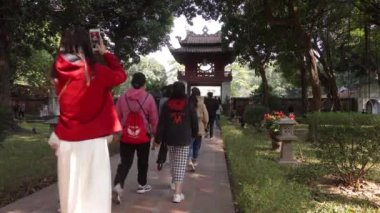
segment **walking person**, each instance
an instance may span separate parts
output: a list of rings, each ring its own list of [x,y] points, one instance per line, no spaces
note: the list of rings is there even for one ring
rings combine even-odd
[[[156,143],[166,142],[168,146],[172,180],[171,187],[174,188],[173,201],[175,203],[179,203],[184,199],[184,195],[182,191],[185,173],[189,150],[189,146],[191,142],[191,138],[197,136],[198,130],[198,124],[196,112],[193,105],[189,101],[185,93],[185,85],[181,82],[175,82],[173,85],[173,90],[171,96],[163,107],[160,115],[156,139]]]
[[[216,99],[213,98],[213,94],[212,92],[208,92],[207,94],[207,98],[205,99],[205,103],[209,116],[209,122],[207,126],[207,130],[209,133],[209,137],[212,138],[213,138],[213,130],[216,117],[216,111],[218,110],[219,106],[219,105]]]
[[[164,163],[166,162],[168,149],[165,141],[162,141],[160,146],[158,155],[156,163],[157,163],[157,169],[160,171],[162,168]],[[166,103],[170,96],[172,92],[172,85],[168,85],[164,87],[163,92],[163,97],[160,99],[159,104],[159,114],[160,114],[165,103]]]
[[[155,134],[158,121],[158,115],[156,103],[152,95],[145,91],[146,76],[140,72],[133,74],[131,83],[132,88],[128,89],[122,94],[118,100],[116,107],[119,117],[123,127],[123,131],[120,143],[120,157],[121,161],[118,166],[114,182],[114,186],[112,196],[113,203],[120,204],[125,180],[133,163],[135,151],[137,153],[137,159],[138,175],[137,179],[138,185],[136,192],[141,194],[151,190],[151,186],[147,184],[147,178],[148,166],[150,147],[151,135]]]
[[[19,118],[19,109],[20,105],[19,105],[18,101],[12,101],[12,107],[14,118],[17,119]]]
[[[96,47],[96,51],[104,58],[106,65],[96,63],[90,42],[88,31],[80,27],[70,27],[65,32],[62,38],[59,52],[52,69],[52,81],[55,85],[60,109],[60,113],[56,127],[49,140],[49,144],[56,152],[57,157],[58,183],[61,213],[77,213],[81,212],[104,213],[111,213],[111,173],[109,155],[107,144],[115,133],[122,130],[112,99],[111,88],[120,84],[126,80],[126,74],[118,59],[112,54],[108,52],[102,41]]]
[[[20,119],[24,118],[25,114],[25,111],[26,107],[24,102],[22,102],[19,107],[19,109],[18,114]]]
[[[222,111],[223,113],[223,109],[222,105],[221,100],[222,99],[218,98],[218,108],[216,112],[216,126],[220,129],[221,129],[220,122],[221,116]]]
[[[189,165],[192,172],[194,172],[197,165],[197,160],[202,141],[202,138],[205,134],[205,130],[208,123],[208,121],[209,117],[208,112],[204,103],[204,98],[199,95],[201,95],[200,91],[197,87],[193,87],[191,91],[190,101],[193,103],[196,110],[198,123],[198,132],[197,134],[192,141],[189,148],[189,161],[188,165]]]

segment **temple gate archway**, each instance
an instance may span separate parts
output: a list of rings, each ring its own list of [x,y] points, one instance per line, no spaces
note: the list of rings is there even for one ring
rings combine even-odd
[[[222,48],[221,32],[220,31],[214,34],[208,34],[208,30],[205,26],[203,29],[203,34],[196,34],[190,31],[188,31],[185,39],[181,40],[181,38],[177,37],[181,46],[182,47],[175,49],[170,47],[170,51],[177,62],[185,66],[185,70],[178,71],[178,80],[186,82],[188,94],[192,86],[213,86],[220,87],[221,99],[223,103],[230,97],[232,75],[231,71],[226,71],[225,69],[226,65],[230,64],[236,59],[232,48]]]

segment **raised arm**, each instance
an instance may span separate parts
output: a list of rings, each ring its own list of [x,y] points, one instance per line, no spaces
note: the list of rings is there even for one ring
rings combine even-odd
[[[104,79],[106,86],[113,87],[118,85],[122,83],[127,79],[127,75],[119,61],[119,59],[111,53],[108,52],[103,54],[103,57],[107,65],[107,66],[98,65],[102,66],[99,71],[99,73],[102,77],[102,79]]]

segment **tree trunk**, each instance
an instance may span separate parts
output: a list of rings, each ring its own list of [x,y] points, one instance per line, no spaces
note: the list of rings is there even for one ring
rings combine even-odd
[[[303,46],[305,49],[305,55],[308,60],[310,67],[309,71],[310,73],[310,81],[312,90],[313,98],[312,111],[321,111],[321,89],[319,76],[316,57],[314,53],[311,35],[307,31],[301,24],[300,13],[298,8],[295,4],[295,0],[290,0],[288,3],[289,11],[290,15],[293,19],[292,24],[294,27],[296,35],[300,37],[303,42]]]
[[[0,36],[0,101],[0,107],[8,109],[10,109],[10,100],[11,102],[10,93],[10,87],[11,89],[10,80],[10,71],[9,58],[10,60],[9,53],[9,43],[10,43],[8,34],[2,30],[1,29]]]
[[[341,102],[338,93],[338,88],[336,83],[336,79],[334,73],[331,72],[328,78],[329,83],[330,87],[330,92],[333,103],[333,111],[340,111],[341,109]]]
[[[324,69],[327,75],[329,83],[330,91],[329,90],[332,99],[333,105],[333,111],[340,111],[341,109],[341,102],[338,95],[338,88],[336,82],[336,78],[333,69],[333,63],[331,53],[330,41],[328,33],[326,36],[325,43],[326,55],[327,59],[327,63]],[[323,57],[322,54],[321,57]]]
[[[316,57],[315,58],[312,42],[311,36],[301,23],[299,7],[296,4],[297,0],[289,0],[287,3],[287,8],[289,13],[289,17],[285,18],[275,18],[273,15],[270,4],[269,4],[268,0],[264,0],[264,12],[270,24],[274,25],[278,25],[287,26],[293,29],[296,37],[300,39],[301,43],[300,46],[304,48],[304,53],[310,64],[310,79],[312,90],[313,97],[313,101],[312,110],[315,111],[320,111],[321,107],[321,89]]]
[[[262,100],[261,100],[263,105],[265,106],[269,106],[269,89],[267,77],[266,78],[265,64],[260,64],[259,71],[262,81]]]
[[[312,45],[311,36],[305,32],[304,41],[306,45],[306,56],[309,60],[310,66],[309,72],[310,70],[310,81],[312,89],[313,99],[312,111],[320,111],[321,109],[321,91],[320,82],[317,64],[317,60],[313,50]]]
[[[307,73],[304,60],[302,59],[304,58],[302,54],[299,58],[299,66],[300,70],[301,84],[302,104],[303,110],[302,114],[304,114],[308,112],[308,104],[307,87]]]

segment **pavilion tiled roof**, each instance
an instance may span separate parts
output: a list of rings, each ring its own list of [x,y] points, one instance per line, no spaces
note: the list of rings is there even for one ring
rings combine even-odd
[[[182,45],[180,46],[197,45],[219,45],[222,43],[221,38],[221,33],[220,31],[214,34],[207,34],[207,32],[205,32],[202,34],[196,34],[192,32],[188,32],[186,38],[178,42]]]
[[[206,26],[203,30],[203,34],[196,34],[192,32],[188,31],[185,39],[182,40],[178,37],[177,37],[181,46],[181,47],[176,49],[172,48],[168,48],[174,57],[176,61],[182,64],[190,57],[191,58],[197,55],[203,55],[202,57],[208,58],[219,57],[219,59],[224,58],[225,61],[230,63],[235,60],[234,52],[232,48],[223,48],[222,43],[221,33],[220,31],[213,34],[207,34],[207,30]]]
[[[181,48],[173,49],[171,49],[171,52],[174,53],[217,53],[227,51],[232,51],[232,49],[230,48],[226,49],[222,49],[222,47],[220,46],[182,46]]]

